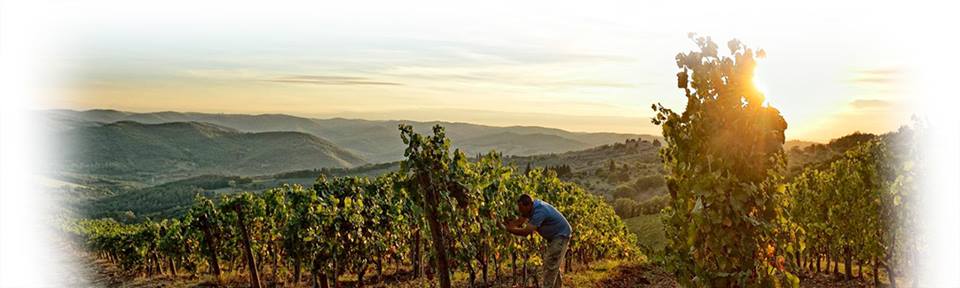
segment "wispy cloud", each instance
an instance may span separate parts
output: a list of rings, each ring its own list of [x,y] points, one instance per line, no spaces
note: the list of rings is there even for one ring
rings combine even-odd
[[[261,81],[279,83],[310,84],[315,85],[341,85],[345,86],[354,85],[376,85],[399,86],[404,84],[398,82],[384,81],[375,79],[368,77],[335,75],[318,75],[296,74],[277,76],[280,73],[253,70],[249,69],[196,69],[194,70],[187,70],[182,73],[190,77],[220,80],[255,81]]]
[[[500,65],[498,66],[455,66],[449,67],[427,66],[397,66],[380,72],[381,74],[419,81],[427,81],[433,83],[460,84],[468,83],[518,86],[527,87],[556,88],[588,87],[599,88],[612,88],[629,89],[652,84],[647,82],[637,81],[624,81],[620,79],[604,79],[597,77],[590,78],[584,77],[572,77],[563,72],[573,69],[568,67],[508,65]]]
[[[399,86],[404,84],[396,82],[380,81],[367,77],[345,76],[315,75],[291,75],[282,77],[264,80],[264,81],[282,83],[295,83],[319,85],[376,85]]]
[[[856,99],[850,103],[851,106],[857,109],[883,108],[888,107],[892,105],[892,103],[888,101],[875,99]]]
[[[558,47],[535,45],[493,44],[457,41],[420,41],[423,46],[409,47],[414,54],[426,56],[426,60],[432,60],[444,63],[472,64],[489,65],[512,64],[535,65],[562,64],[576,63],[580,64],[589,63],[620,63],[636,61],[636,58],[626,55],[580,50],[571,50],[555,49]],[[427,56],[422,52],[428,52]]]
[[[181,74],[189,77],[198,78],[222,80],[236,80],[255,79],[264,76],[262,72],[250,69],[190,69],[182,72]]]
[[[860,70],[855,72],[855,76],[850,79],[851,83],[862,84],[890,84],[898,82],[903,72],[896,68],[881,68],[879,69],[874,69]]]

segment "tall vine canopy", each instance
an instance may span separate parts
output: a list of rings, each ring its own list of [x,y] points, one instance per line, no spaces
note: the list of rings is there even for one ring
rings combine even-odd
[[[665,165],[667,184],[671,200],[666,212],[667,236],[670,242],[667,248],[668,264],[683,285],[707,287],[766,285],[782,280],[797,281],[795,277],[776,265],[785,243],[774,242],[775,224],[783,220],[783,213],[778,204],[784,192],[781,171],[785,165],[782,147],[787,124],[777,109],[765,104],[765,96],[752,82],[758,58],[766,56],[764,51],[751,49],[735,39],[727,43],[728,55],[720,54],[718,46],[708,37],[690,36],[700,49],[676,55],[678,85],[687,101],[684,111],[678,113],[658,103],[652,107],[657,113],[652,122],[661,126],[666,145],[660,152]]]

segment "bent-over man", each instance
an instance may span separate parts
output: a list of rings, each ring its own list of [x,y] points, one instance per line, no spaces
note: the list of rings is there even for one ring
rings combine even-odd
[[[502,223],[510,233],[520,236],[527,236],[535,231],[547,241],[547,247],[543,256],[543,265],[541,274],[543,287],[548,288],[562,287],[561,268],[572,232],[572,228],[563,215],[551,205],[541,200],[535,200],[527,194],[522,194],[517,201],[520,218]]]

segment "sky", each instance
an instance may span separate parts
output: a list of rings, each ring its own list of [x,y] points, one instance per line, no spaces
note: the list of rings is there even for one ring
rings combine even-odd
[[[93,2],[101,4],[59,3],[53,18],[63,44],[55,59],[59,82],[54,96],[42,108],[91,109],[105,108],[139,112],[172,111],[257,114],[282,113],[308,117],[458,121],[499,126],[534,125],[577,131],[659,134],[659,128],[650,123],[651,105],[656,102],[681,111],[685,100],[676,85],[675,54],[696,48],[686,34],[690,32],[712,37],[722,48],[732,37],[767,52],[756,75],[769,103],[780,110],[788,122],[787,139],[826,141],[855,131],[883,133],[909,123],[912,113],[905,89],[911,76],[904,51],[910,45],[896,40],[907,32],[891,22],[901,13],[900,7],[879,5],[864,6],[839,1],[773,6],[760,2],[695,2],[624,5],[602,1],[576,7],[560,3],[483,1],[475,5],[424,2],[393,4],[360,1],[334,5],[296,2],[272,5],[217,2],[192,3],[178,1],[158,3]]]
[[[917,234],[928,246],[918,266],[905,268],[920,272],[928,286],[956,287],[960,283],[957,217],[960,140],[955,78],[958,58],[949,53],[956,44],[956,10],[945,1],[780,1],[661,1],[583,1],[585,5],[568,5],[560,1],[476,1],[472,6],[455,1],[277,1],[254,3],[248,1],[0,0],[0,84],[1,184],[0,282],[12,286],[61,286],[74,280],[55,276],[76,274],[75,269],[57,268],[68,263],[42,222],[58,208],[44,193],[19,193],[35,187],[34,174],[53,141],[37,141],[27,110],[57,108],[81,109],[108,108],[142,112],[163,110],[244,113],[285,113],[303,116],[462,121],[496,125],[538,125],[578,131],[612,131],[656,134],[658,128],[649,124],[651,102],[682,110],[683,99],[675,84],[675,54],[695,48],[686,37],[688,31],[711,36],[720,44],[733,37],[767,52],[759,75],[770,103],[781,110],[789,124],[787,138],[823,141],[855,131],[884,132],[909,122],[918,105],[928,126],[921,144],[922,221]]]

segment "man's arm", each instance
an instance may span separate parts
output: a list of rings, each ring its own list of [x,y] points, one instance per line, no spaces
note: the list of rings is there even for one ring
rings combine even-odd
[[[526,236],[531,234],[536,231],[536,227],[527,224],[528,219],[521,217],[511,221],[507,221],[503,223],[507,231],[515,235],[520,236]]]

